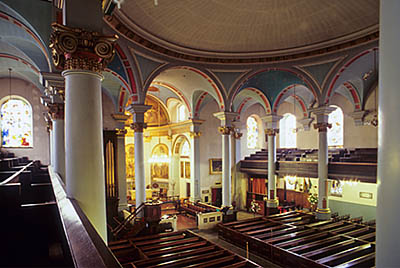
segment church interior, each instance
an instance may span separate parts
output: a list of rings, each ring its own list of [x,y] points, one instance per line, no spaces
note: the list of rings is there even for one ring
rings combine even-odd
[[[129,0],[0,0],[0,210],[4,217],[0,225],[2,240],[0,266],[36,267],[397,267],[400,262],[398,254],[400,214],[396,212],[398,203],[400,146],[396,137],[400,136],[397,81],[400,59],[397,50],[400,40],[395,25],[400,25],[399,2],[370,0],[334,1],[308,0],[203,1]]]

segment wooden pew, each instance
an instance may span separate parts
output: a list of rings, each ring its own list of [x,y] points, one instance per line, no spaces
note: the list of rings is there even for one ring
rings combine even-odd
[[[204,239],[190,231],[171,233],[149,236],[139,237],[134,239],[130,239],[109,243],[110,248],[124,267],[138,268],[143,267],[151,268],[150,267],[218,267],[259,267],[254,263],[243,258]],[[132,256],[128,255],[132,252]]]

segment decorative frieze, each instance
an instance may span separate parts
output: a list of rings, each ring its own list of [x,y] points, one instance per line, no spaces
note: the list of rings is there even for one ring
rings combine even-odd
[[[123,128],[117,128],[116,131],[116,135],[119,136],[125,136],[127,134],[127,130]]]
[[[77,28],[72,28],[55,23],[52,24],[53,32],[50,38],[50,47],[52,52],[52,56],[54,64],[57,68],[65,70],[88,70],[100,73],[111,61],[115,53],[114,45],[119,36],[103,36],[96,32],[92,32]]]

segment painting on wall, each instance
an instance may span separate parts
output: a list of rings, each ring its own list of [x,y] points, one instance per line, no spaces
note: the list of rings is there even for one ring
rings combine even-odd
[[[185,177],[186,179],[190,179],[191,174],[190,171],[190,162],[185,162]]]
[[[134,165],[135,167],[134,150],[134,144],[128,144],[125,146],[126,154],[126,177],[130,179],[134,179],[135,175],[135,170]]]
[[[153,150],[151,159],[149,160],[152,162],[151,167],[151,178],[164,179],[168,179],[169,177],[169,158],[168,147],[164,144],[158,144]]]
[[[220,158],[212,158],[210,159],[209,160],[209,172],[211,175],[216,174],[221,174],[222,172],[222,159]]]

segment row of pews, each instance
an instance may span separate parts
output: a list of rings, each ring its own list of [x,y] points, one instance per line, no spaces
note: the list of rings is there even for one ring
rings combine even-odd
[[[213,243],[206,240],[191,231],[180,231],[178,232],[157,234],[155,235],[138,237],[109,243],[110,248],[121,264],[124,268],[159,267],[169,268],[182,267],[198,267],[224,267],[228,268],[249,267],[259,267],[258,265],[235,254],[228,250],[222,248]]]
[[[334,148],[328,150],[328,160],[331,162],[360,162],[377,163],[377,148]],[[318,161],[318,149],[292,149],[278,148],[276,152],[276,157],[278,161]],[[268,160],[268,151],[264,149],[244,158],[246,160]]]
[[[377,148],[358,148],[356,149],[329,149],[328,177],[331,179],[356,178],[362,182],[376,183],[377,165]],[[301,149],[277,149],[277,156],[276,171],[279,176],[294,175],[302,177],[318,178],[318,149],[307,150]],[[268,153],[265,149],[251,155],[240,161],[240,171],[247,174],[252,177],[266,177],[268,166]]]
[[[204,203],[198,202],[192,202],[188,200],[184,200],[183,202],[178,204],[178,211],[183,212],[184,212],[190,215],[195,216],[199,213],[217,212],[217,208],[213,206]]]
[[[68,251],[65,247],[65,237],[63,234],[60,217],[59,217],[54,194],[48,171],[46,166],[41,165],[40,161],[31,161],[26,157],[16,157],[14,154],[2,152],[0,162],[0,211],[2,220],[0,222],[0,236],[3,242],[0,246],[0,266],[68,266],[72,265],[72,260]]]
[[[337,217],[333,219],[324,221],[316,221],[314,215],[296,211],[292,211],[286,213],[278,214],[267,217],[262,217],[222,224],[218,225],[220,238],[236,245],[244,248],[248,245],[250,252],[254,253],[279,265],[286,267],[374,267],[375,257],[375,228],[374,224],[362,224],[360,220],[354,220],[350,221],[347,217]]]

